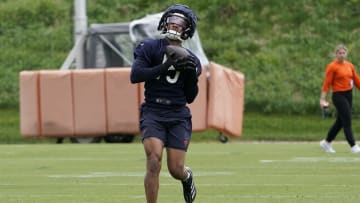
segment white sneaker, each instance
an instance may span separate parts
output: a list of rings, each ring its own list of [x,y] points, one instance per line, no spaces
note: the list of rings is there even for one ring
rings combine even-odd
[[[351,147],[351,152],[354,153],[360,153],[360,147],[357,145],[353,145],[355,146]]]
[[[320,140],[320,147],[324,149],[326,151],[324,152],[331,153],[336,153],[336,151],[332,148],[331,143],[327,142],[326,140],[322,140],[321,142]],[[359,151],[360,153],[360,149],[359,147]]]

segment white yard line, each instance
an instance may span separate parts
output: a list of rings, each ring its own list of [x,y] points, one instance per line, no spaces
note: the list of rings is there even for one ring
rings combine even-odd
[[[261,163],[265,163],[282,162],[309,162],[313,163],[320,162],[329,162],[333,163],[338,162],[349,162],[354,163],[359,162],[360,164],[360,156],[359,158],[353,157],[294,157],[294,158],[282,160],[260,160]]]
[[[145,172],[141,171],[143,172],[95,172],[84,174],[57,174],[47,175],[47,177],[52,178],[89,178],[110,177],[144,177]],[[197,172],[196,175],[197,177],[204,176],[208,177],[215,176],[230,176],[235,174],[235,172],[223,171],[218,171],[216,172]],[[161,172],[160,176],[165,177],[170,177],[170,174],[167,172]]]

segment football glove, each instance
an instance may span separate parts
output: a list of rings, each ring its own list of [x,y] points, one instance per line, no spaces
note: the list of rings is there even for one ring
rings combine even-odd
[[[182,57],[175,60],[173,65],[175,69],[175,70],[179,71],[188,70],[192,70],[196,71],[196,63],[195,58],[191,55],[187,55],[189,56]]]

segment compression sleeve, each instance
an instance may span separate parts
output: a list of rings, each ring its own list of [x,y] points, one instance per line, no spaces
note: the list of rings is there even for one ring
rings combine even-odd
[[[184,86],[184,90],[186,98],[187,103],[192,103],[195,99],[198,93],[198,86],[197,84],[198,80],[196,74],[190,72],[189,77],[186,78]]]
[[[154,66],[155,65],[151,62],[154,57],[154,48],[150,43],[146,42],[142,42],[135,48],[134,53],[134,61],[132,66],[131,71],[130,79],[132,83],[136,83],[143,82],[149,80],[155,79],[156,77],[160,76],[163,71],[167,69],[163,67],[167,65],[168,64],[161,64]]]
[[[131,83],[136,83],[143,82],[149,80],[154,79],[159,76],[160,76],[162,69],[163,64],[161,64],[157,66],[152,67],[148,67],[148,64],[142,60],[138,58],[134,61],[134,62],[131,69],[130,80],[131,78]]]
[[[201,65],[197,65],[197,71],[189,70],[187,72],[187,76],[185,80],[184,89],[185,94],[187,103],[192,103],[195,99],[199,91],[197,83],[198,83],[198,77],[201,73],[202,69],[201,70]],[[197,64],[200,64],[200,62],[197,58]]]

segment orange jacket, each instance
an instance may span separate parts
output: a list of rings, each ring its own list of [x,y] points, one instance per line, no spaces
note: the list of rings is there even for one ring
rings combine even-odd
[[[352,89],[355,83],[356,87],[360,89],[360,79],[356,72],[354,65],[350,62],[346,61],[343,62],[345,63],[339,63],[336,59],[329,64],[326,66],[325,77],[323,84],[322,89],[323,92],[327,92],[329,89],[331,85],[332,87],[332,91],[335,92],[347,91]]]

